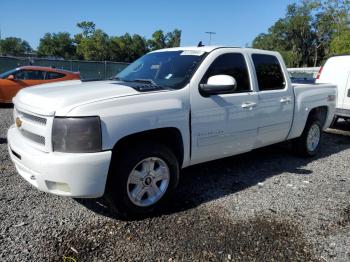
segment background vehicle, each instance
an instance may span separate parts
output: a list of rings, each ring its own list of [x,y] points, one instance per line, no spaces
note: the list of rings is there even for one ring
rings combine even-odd
[[[40,86],[20,91],[14,99],[16,124],[8,130],[8,142],[10,155],[20,175],[38,189],[60,195],[76,197],[99,197],[104,195],[119,212],[138,214],[148,213],[163,203],[178,184],[180,168],[249,151],[257,148],[292,139],[296,151],[305,156],[314,156],[319,149],[323,129],[327,128],[333,119],[336,101],[336,87],[331,85],[292,85],[282,58],[277,52],[240,48],[216,47],[184,47],[154,51],[140,58],[120,73],[115,80],[83,83],[79,85],[48,87]]]
[[[329,83],[333,84],[337,86],[338,94],[336,109],[335,113],[334,124],[339,118],[350,119],[350,55],[341,55],[339,56],[335,56],[328,59],[322,68],[321,68],[317,78],[316,83]]]
[[[12,103],[12,99],[17,93],[20,89],[31,86],[36,85],[54,82],[60,81],[75,80],[80,80],[80,74],[75,72],[71,72],[47,67],[29,66],[24,66],[9,71],[4,73],[0,74],[0,103]]]

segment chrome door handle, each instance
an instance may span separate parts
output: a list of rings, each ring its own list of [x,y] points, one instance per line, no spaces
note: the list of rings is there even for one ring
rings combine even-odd
[[[288,103],[292,102],[292,99],[289,97],[285,97],[281,98],[280,102],[283,103]]]
[[[255,107],[256,107],[257,103],[253,102],[246,102],[241,105],[242,108],[251,109]]]

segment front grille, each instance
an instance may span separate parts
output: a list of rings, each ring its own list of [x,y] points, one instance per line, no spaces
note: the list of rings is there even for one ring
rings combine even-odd
[[[36,116],[26,113],[19,111],[18,112],[19,114],[23,116],[23,118],[28,119],[30,121],[37,123],[41,125],[46,125],[47,121],[47,119],[42,117]]]
[[[39,144],[45,146],[45,137],[38,135],[24,129],[20,129],[20,131],[25,138],[26,136],[26,138]]]

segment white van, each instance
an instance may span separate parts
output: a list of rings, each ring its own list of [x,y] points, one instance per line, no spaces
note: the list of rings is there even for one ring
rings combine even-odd
[[[319,72],[315,83],[331,83],[337,85],[338,94],[334,123],[340,118],[346,119],[350,119],[350,54],[348,55],[342,55],[336,56],[329,58]]]

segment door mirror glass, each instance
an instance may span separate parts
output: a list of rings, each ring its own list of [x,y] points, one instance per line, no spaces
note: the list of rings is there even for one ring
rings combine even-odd
[[[213,95],[231,93],[235,91],[237,87],[237,83],[234,77],[227,75],[216,75],[208,78],[207,84],[200,84],[200,92],[201,92],[205,95]]]

